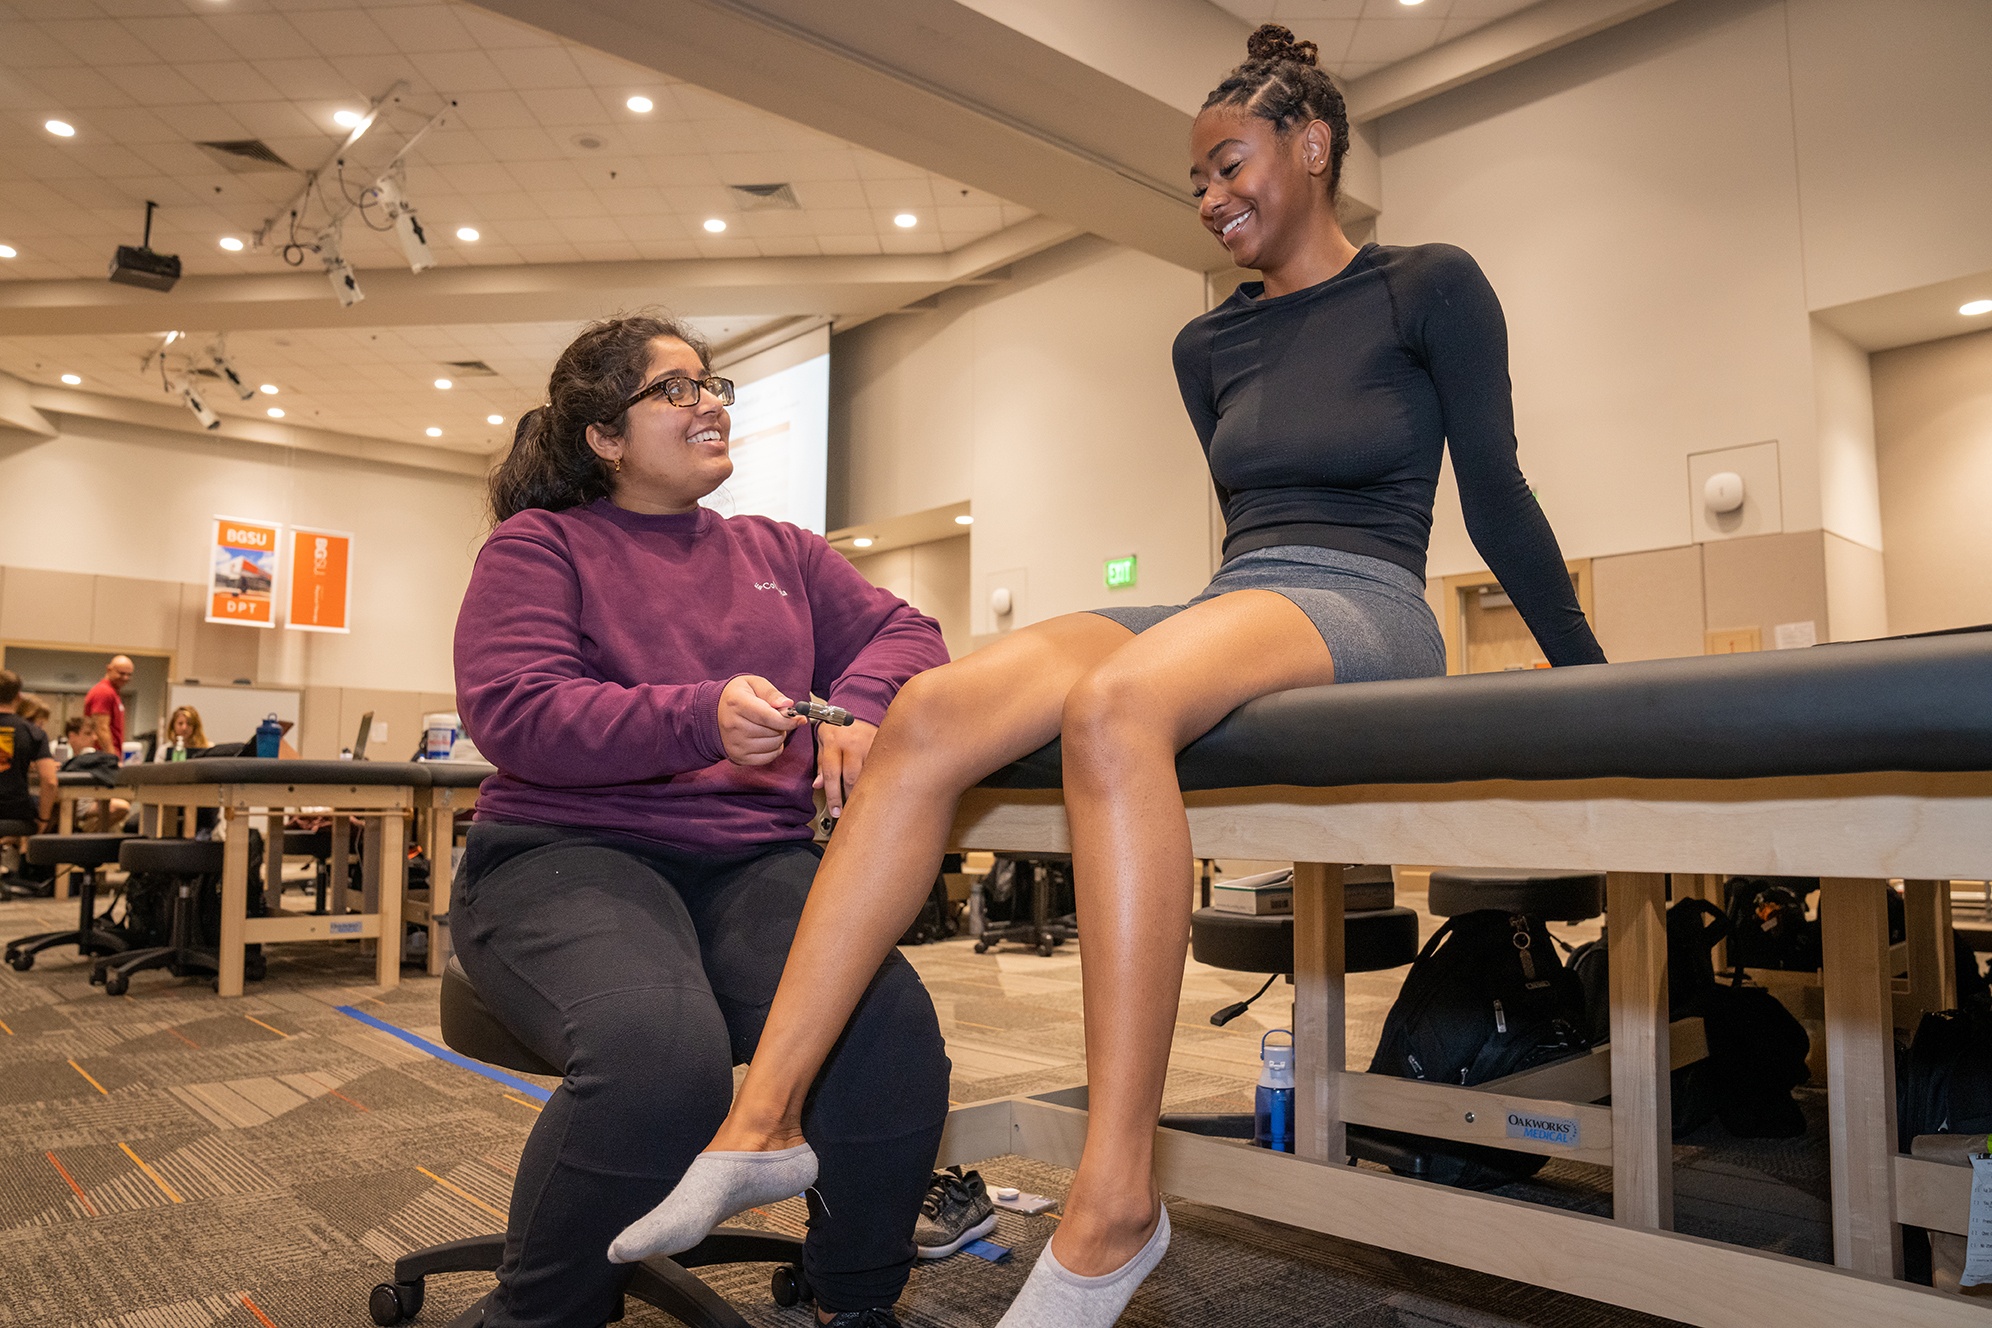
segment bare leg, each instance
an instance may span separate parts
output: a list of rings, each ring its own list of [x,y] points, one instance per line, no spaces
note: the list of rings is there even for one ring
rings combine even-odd
[[[801,1108],[811,1085],[884,957],[914,918],[935,880],[960,795],[984,776],[1056,737],[1067,693],[1078,679],[1134,637],[1126,628],[1100,615],[1080,613],[1040,623],[910,682],[894,701],[816,878],[752,1064],[737,1098],[710,1151],[769,1151],[801,1142]]]
[[[1071,689],[1063,716],[1065,798],[1073,836],[1090,1100],[1087,1144],[1054,1245],[1059,1263],[1073,1273],[1092,1277],[1118,1269],[1139,1251],[1158,1221],[1152,1154],[1188,943],[1192,865],[1188,826],[1174,764],[1175,754],[1246,700],[1280,690],[1332,682],[1333,662],[1315,626],[1297,606],[1271,591],[1243,591],[1221,596],[1177,615],[1131,641]]]

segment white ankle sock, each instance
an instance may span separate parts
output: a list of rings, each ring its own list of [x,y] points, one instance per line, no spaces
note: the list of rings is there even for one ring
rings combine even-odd
[[[671,1193],[650,1212],[624,1229],[610,1245],[608,1256],[613,1263],[632,1263],[658,1254],[673,1255],[696,1246],[720,1223],[749,1208],[793,1197],[816,1182],[819,1162],[807,1143],[769,1152],[714,1151],[699,1154]]]
[[[1146,1243],[1123,1267],[1102,1275],[1082,1277],[1061,1266],[1048,1242],[1014,1302],[997,1328],[1108,1328],[1117,1321],[1137,1288],[1161,1260],[1170,1242],[1170,1222],[1163,1206],[1156,1228]]]

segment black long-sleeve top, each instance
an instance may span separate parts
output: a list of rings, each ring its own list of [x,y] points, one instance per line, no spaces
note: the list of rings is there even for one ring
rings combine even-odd
[[[1403,248],[1369,244],[1334,278],[1284,296],[1264,297],[1262,283],[1251,282],[1181,330],[1172,350],[1179,387],[1206,455],[1226,520],[1225,557],[1281,544],[1326,547],[1384,559],[1423,575],[1443,446],[1449,444],[1469,534],[1553,665],[1603,662],[1605,658],[1579,608],[1553,532],[1518,467],[1504,317],[1498,299],[1475,260],[1457,247],[1435,244]]]

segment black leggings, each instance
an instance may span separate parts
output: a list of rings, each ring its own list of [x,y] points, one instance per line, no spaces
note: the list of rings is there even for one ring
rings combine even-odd
[[[471,829],[451,912],[451,931],[465,971],[493,1012],[530,1048],[565,1073],[524,1147],[511,1202],[506,1253],[486,1328],[603,1323],[618,1315],[625,1270],[607,1262],[607,1244],[621,1229],[664,1197],[721,1124],[732,1097],[732,1069],[753,1055],[821,853],[812,843],[777,844],[726,856],[690,855],[599,832],[483,821]],[[914,1260],[912,1233],[946,1118],[949,1065],[931,1001],[909,964],[895,952],[883,963],[813,1089],[802,1122],[821,1166],[803,1262],[821,1306],[834,1312],[886,1306],[897,1300]]]

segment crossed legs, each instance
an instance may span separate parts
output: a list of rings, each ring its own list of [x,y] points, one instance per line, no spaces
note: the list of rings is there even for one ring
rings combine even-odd
[[[1188,938],[1191,862],[1188,830],[1173,756],[1239,704],[1262,694],[1334,680],[1330,654],[1307,615],[1276,592],[1241,590],[1187,609],[1139,636],[1100,615],[1077,614],[1040,624],[908,684],[893,705],[815,882],[753,1063],[711,1151],[769,1151],[800,1143],[803,1100],[880,961],[911,921],[932,885],[962,792],[991,772],[1063,733],[1065,798],[1074,844],[1091,1107],[1087,1146],[1053,1249],[1062,1268],[1086,1278],[1127,1265],[1155,1231],[1160,1216],[1152,1180],[1152,1137],[1159,1111]]]

